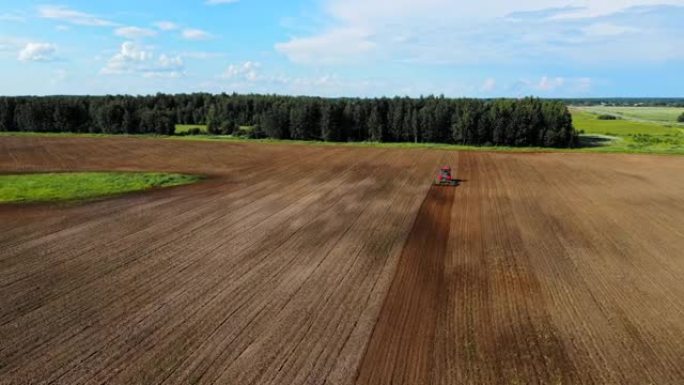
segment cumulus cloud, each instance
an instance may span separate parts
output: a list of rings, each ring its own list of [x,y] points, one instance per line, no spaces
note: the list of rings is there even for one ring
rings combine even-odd
[[[127,74],[140,75],[146,77],[179,77],[183,75],[184,65],[182,58],[179,56],[172,56],[164,54],[158,55],[150,49],[142,47],[131,41],[127,41],[122,44],[119,51],[113,56],[109,60],[106,65],[100,72],[106,75],[114,75]]]
[[[77,25],[103,27],[112,26],[116,26],[117,24],[109,20],[87,13],[79,11],[63,6],[56,6],[47,5],[38,7],[38,15],[42,18],[56,20]]]
[[[192,40],[196,41],[201,40],[207,40],[211,38],[212,36],[211,34],[201,29],[187,28],[182,31],[182,37],[187,40]]]
[[[134,39],[148,37],[152,37],[157,35],[156,31],[149,29],[131,26],[127,27],[120,27],[115,30],[115,35],[129,39]]]
[[[259,71],[261,67],[261,64],[257,62],[248,61],[241,64],[231,64],[224,72],[221,76],[221,78],[234,80],[238,79],[242,80],[253,81],[260,79]]]
[[[57,48],[54,44],[44,43],[32,42],[26,44],[23,49],[19,52],[18,59],[22,61],[29,61],[40,62],[51,61],[55,59]]]

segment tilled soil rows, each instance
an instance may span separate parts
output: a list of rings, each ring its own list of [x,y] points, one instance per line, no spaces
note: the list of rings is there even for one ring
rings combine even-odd
[[[0,172],[111,170],[187,172],[209,176],[200,184],[76,204],[0,205],[0,383],[5,384],[515,384],[684,384],[684,257],[684,158],[622,155],[465,153],[435,151],[180,141],[127,138],[74,138],[2,137],[0,141]],[[431,187],[432,177],[441,164],[450,164],[463,183],[458,188]]]

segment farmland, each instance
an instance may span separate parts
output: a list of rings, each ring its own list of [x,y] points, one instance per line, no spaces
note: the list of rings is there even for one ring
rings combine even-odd
[[[1,173],[118,170],[208,175],[202,183],[75,205],[0,206],[0,383],[213,384],[676,384],[684,382],[684,261],[680,256],[684,243],[684,177],[684,157],[577,153],[502,153],[404,149],[121,138],[0,136]],[[463,183],[455,188],[431,187],[432,175],[441,164],[450,164]]]
[[[588,149],[595,152],[655,153],[666,154],[684,154],[684,125],[676,123],[676,119],[681,109],[675,108],[633,107],[572,107],[571,111],[575,128],[583,134],[585,143],[587,139],[599,139],[600,146]],[[615,120],[600,120],[598,115],[610,115],[619,118]]]

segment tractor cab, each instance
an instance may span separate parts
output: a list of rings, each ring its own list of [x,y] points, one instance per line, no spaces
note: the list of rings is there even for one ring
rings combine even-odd
[[[435,185],[454,186],[458,185],[458,180],[453,179],[452,174],[452,169],[448,166],[444,166],[440,168],[439,172],[435,181]]]

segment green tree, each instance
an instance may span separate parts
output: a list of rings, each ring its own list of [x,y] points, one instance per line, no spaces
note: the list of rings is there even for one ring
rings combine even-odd
[[[321,139],[325,141],[339,141],[342,136],[340,130],[341,129],[342,113],[336,105],[330,104],[325,104],[321,109],[321,121],[320,125],[321,129]]]
[[[385,129],[384,123],[384,119],[382,118],[381,113],[378,106],[374,106],[371,111],[367,124],[368,128],[368,140],[376,142],[382,142]]]
[[[262,120],[261,128],[266,136],[275,139],[289,139],[289,112],[286,106],[277,106],[266,112],[263,117]]]
[[[207,129],[210,134],[216,135],[220,133],[220,123],[217,114],[216,106],[212,104],[207,111],[206,120]]]

